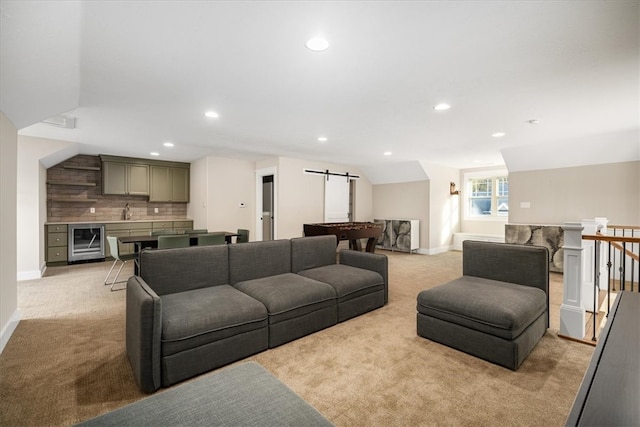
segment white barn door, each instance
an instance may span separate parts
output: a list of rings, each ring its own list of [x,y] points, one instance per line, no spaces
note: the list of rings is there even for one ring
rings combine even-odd
[[[324,216],[324,222],[349,222],[349,187],[350,189],[349,178],[346,176],[341,176],[327,175],[325,178],[325,193]]]

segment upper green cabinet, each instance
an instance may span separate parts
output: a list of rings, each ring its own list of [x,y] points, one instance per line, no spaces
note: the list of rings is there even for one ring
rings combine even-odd
[[[103,177],[103,194],[108,195],[139,195],[144,196],[149,195],[149,165],[144,164],[104,161],[102,165]]]
[[[102,191],[104,195],[110,195],[149,196],[149,202],[175,202],[184,203],[189,202],[190,182],[190,165],[187,163],[162,161],[101,155],[103,179]]]
[[[149,202],[189,202],[189,174],[190,170],[188,168],[150,165],[150,175],[151,181]]]

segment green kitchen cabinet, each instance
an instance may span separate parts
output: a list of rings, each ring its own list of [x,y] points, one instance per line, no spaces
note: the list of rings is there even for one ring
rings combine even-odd
[[[103,161],[102,165],[103,179],[103,185],[102,187],[104,195],[136,195],[145,196],[149,195],[149,165],[144,164],[109,161]]]
[[[109,223],[105,225],[105,234],[108,236],[122,237],[139,236],[145,236],[150,234],[153,226],[153,222],[133,222],[123,221],[125,222]],[[122,255],[130,254],[135,252],[134,244],[131,243],[127,244],[119,244],[119,253]],[[105,245],[105,257],[111,257],[110,249],[108,244]]]
[[[149,202],[189,202],[189,176],[190,168],[150,165],[150,193]]]
[[[66,224],[53,224],[45,226],[46,232],[46,260],[47,265],[54,263],[66,262],[68,258],[68,235],[67,233],[68,229]]]

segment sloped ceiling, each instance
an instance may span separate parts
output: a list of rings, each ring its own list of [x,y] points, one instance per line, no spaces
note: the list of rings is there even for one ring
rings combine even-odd
[[[80,66],[81,20],[82,6],[80,2],[69,1],[63,2],[3,1],[0,5],[0,108],[19,130],[52,116],[72,110],[79,106],[80,90]]]
[[[633,145],[639,138],[639,31],[640,7],[638,1],[599,1],[497,2],[493,1],[399,2],[314,1],[304,2],[246,1],[241,2],[59,1],[1,1],[0,107],[24,135],[75,142],[88,154],[103,153],[149,158],[153,150],[164,160],[191,161],[208,155],[254,159],[285,156],[359,166],[387,179],[402,180],[419,171],[411,166],[419,160],[462,169],[492,165],[541,168],[551,157],[530,155],[539,147],[557,148],[556,156],[572,156],[575,141],[597,141],[597,146],[626,137],[625,146]],[[76,129],[64,129],[37,123],[47,117],[63,113],[77,117]],[[331,45],[325,52],[312,52],[303,46],[307,39],[321,34]],[[204,119],[202,112],[211,109],[220,113],[217,120]],[[441,102],[450,103],[452,109],[438,113],[432,107]],[[499,131],[507,133],[502,139],[490,136]],[[162,147],[164,141],[174,142],[174,148]],[[320,135],[328,138],[323,144],[316,141]]]

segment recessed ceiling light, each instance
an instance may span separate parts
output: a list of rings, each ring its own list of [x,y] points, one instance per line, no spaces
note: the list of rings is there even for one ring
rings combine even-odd
[[[497,138],[503,137],[507,134],[503,132],[496,132],[491,135],[491,136]]]
[[[391,156],[392,154],[392,152],[391,151],[387,151],[382,154],[386,156]]]
[[[540,122],[540,120],[536,119],[530,119],[532,120],[528,120],[528,123],[533,125],[541,123]]]
[[[329,46],[329,45],[328,41],[322,38],[312,38],[306,42],[305,46],[309,49],[317,52],[326,50]]]
[[[219,117],[218,113],[217,113],[213,111],[208,111],[204,113],[205,116],[209,118],[217,118]]]
[[[319,137],[316,139],[320,142],[327,142],[328,138],[326,137]]]
[[[450,109],[451,107],[450,105],[445,103],[442,103],[435,106],[434,105],[434,110],[439,111],[444,111]]]
[[[169,141],[165,142],[162,144],[166,147],[174,147],[174,144],[171,142],[167,142]]]
[[[159,153],[157,152],[151,152],[150,155],[153,156],[159,156]]]

